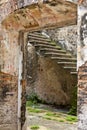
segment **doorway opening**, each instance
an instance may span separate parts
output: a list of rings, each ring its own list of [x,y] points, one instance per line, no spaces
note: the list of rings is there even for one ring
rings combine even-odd
[[[77,42],[76,44],[77,36],[77,27],[78,26],[74,25],[73,26],[63,27],[65,28],[47,29],[37,31],[29,32],[27,36],[26,53],[26,77],[27,81],[26,94],[27,101],[26,105],[27,115],[27,130],[37,129],[40,130],[44,129],[45,130],[59,130],[57,129],[63,130],[61,129],[68,130],[66,129],[71,130],[71,128],[77,130],[77,119],[76,115],[77,105],[77,73],[76,69],[77,61],[76,54],[77,46],[76,48]]]

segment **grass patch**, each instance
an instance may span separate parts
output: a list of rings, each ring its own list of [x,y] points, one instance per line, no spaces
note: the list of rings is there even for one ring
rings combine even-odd
[[[53,117],[60,117],[62,115],[52,112],[48,112],[47,111],[46,116]]]
[[[47,112],[43,118],[48,120],[52,120],[60,122],[65,122],[72,123],[77,122],[77,117],[75,116],[64,114],[59,113],[57,114],[58,113]],[[59,115],[60,114],[62,115]]]
[[[29,107],[28,109],[27,107],[28,112],[33,113],[42,113],[42,110],[34,108]]]
[[[61,120],[57,120],[60,122],[64,122],[64,120],[60,119]]]
[[[54,118],[55,119],[51,119],[54,121],[58,121],[58,119]]]
[[[73,122],[77,122],[77,117],[68,115],[68,117],[67,115],[65,119],[67,120],[65,121]]]
[[[56,114],[57,113],[48,112],[47,111],[46,116],[55,116]]]
[[[48,120],[52,120],[52,118],[47,116],[44,116],[43,118]]]
[[[68,114],[73,115],[77,115],[77,86],[75,86],[72,92],[72,96],[71,105],[70,112],[69,110]]]
[[[37,125],[33,125],[29,128],[32,130],[38,130],[40,127]]]
[[[36,107],[37,103],[38,102],[27,101],[26,103],[26,107],[33,106],[35,105]]]
[[[49,120],[51,120],[61,122],[65,122],[65,120],[63,118],[62,120],[60,116],[60,118],[55,117],[57,118],[53,117],[45,116],[42,118]]]

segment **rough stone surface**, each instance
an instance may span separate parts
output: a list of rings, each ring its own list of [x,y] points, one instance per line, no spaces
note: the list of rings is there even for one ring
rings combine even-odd
[[[35,47],[30,44],[28,44],[27,51],[26,50],[27,54],[27,60],[26,64],[27,62],[26,68],[27,66],[27,84],[26,91],[28,95],[32,93],[33,92],[35,87],[33,86],[35,86],[35,82],[37,75],[37,69],[38,65],[36,51],[35,52]]]
[[[31,94],[36,93],[36,96],[37,94],[39,98],[48,103],[52,104],[61,105],[65,105],[70,104],[70,103],[72,96],[72,92],[77,83],[77,78],[76,76],[72,76],[69,72],[70,71],[65,70],[60,66],[58,65],[56,61],[53,61],[49,58],[38,56],[38,58],[35,52],[35,48],[31,45],[28,45],[27,56],[27,95],[33,95]]]
[[[11,130],[13,126],[13,129],[16,130],[18,125],[17,124],[18,120],[17,119],[18,104],[17,106],[18,102],[17,103],[18,95],[18,64],[17,66],[18,62],[19,49],[18,44],[18,36],[19,38],[18,32],[16,32],[14,31],[11,35],[11,33],[7,31],[2,28],[0,28],[4,30],[0,30],[1,37],[0,44],[0,55],[1,59],[0,70],[2,73],[0,73],[0,100],[1,98],[0,103],[0,129],[5,130]]]
[[[32,0],[1,0],[0,3],[0,71],[5,74],[11,75],[13,77],[17,77],[17,79],[13,78],[9,81],[9,78],[7,81],[3,80],[1,76],[1,82],[3,81],[3,87],[0,83],[0,87],[4,89],[0,89],[0,96],[4,95],[3,94],[3,91],[5,91],[5,94],[8,90],[12,92],[16,91],[14,92],[12,98],[11,100],[11,95],[7,96],[6,96],[8,101],[4,102],[3,106],[4,107],[0,106],[0,117],[2,116],[2,118],[0,118],[0,124],[0,130],[13,130],[11,129],[17,130],[18,128],[18,114],[17,116],[18,110],[19,109],[15,109],[16,106],[18,108],[18,94],[17,96],[18,90],[18,82],[20,79],[18,81],[19,73],[19,57],[21,50],[21,48],[19,44],[19,35],[21,31],[26,31],[30,29],[35,29],[43,27],[44,29],[44,27],[59,26],[64,26],[72,24],[76,24],[76,6],[77,5],[66,2],[62,3],[59,1],[57,2],[60,2],[57,7],[53,6],[52,9],[50,7],[55,4],[51,1],[48,1],[48,4],[43,4],[38,2],[40,1]],[[4,90],[6,85],[8,84],[7,88],[7,90]],[[22,103],[24,103],[24,98],[22,98]],[[24,92],[23,94],[22,92],[22,97],[25,96]],[[57,10],[59,5],[60,9],[60,10]],[[2,104],[2,101],[0,101],[0,105]],[[23,122],[20,124],[22,125],[25,123]],[[12,82],[9,84],[6,82]],[[62,11],[60,14],[60,11],[61,9]],[[64,17],[66,18],[64,22]],[[23,113],[21,116],[23,117]],[[60,5],[64,5],[62,6],[61,7]],[[25,107],[25,106],[26,105],[22,106]],[[68,8],[68,13],[67,11]],[[26,108],[22,109],[23,110]],[[68,7],[67,5],[68,3]],[[34,7],[34,11],[33,9]],[[10,89],[11,87],[11,91]],[[9,97],[9,101],[8,99]],[[14,104],[15,102],[15,106]],[[6,123],[7,121],[7,125]]]
[[[19,30],[29,30],[34,28],[35,29],[39,27],[39,28],[58,26],[58,27],[67,26],[67,25],[73,25],[73,24],[76,24],[76,15],[78,15],[76,14],[77,11],[76,11],[76,7],[77,7],[76,4],[73,4],[69,2],[64,2],[64,1],[62,1],[61,2],[59,0],[54,2],[53,1],[50,1],[50,2],[48,1],[48,3],[45,4],[39,4],[39,1],[38,4],[35,4],[35,1],[30,1],[28,2],[28,1],[26,2],[26,1],[24,1],[22,2],[22,1],[20,1],[18,3],[20,3],[20,4],[16,5],[17,3],[14,2],[12,3],[9,2],[9,4],[12,4],[10,6],[12,5],[13,7],[12,9],[13,9],[13,11],[11,10],[11,7],[8,6],[5,5],[2,6],[3,8],[6,8],[7,10],[6,10],[6,15],[8,15],[8,13],[10,13],[13,12],[14,10],[17,10],[17,9],[22,7],[21,11],[19,10],[18,11],[15,11],[15,13],[12,13],[13,14],[7,17],[7,20],[4,20],[4,17],[0,19],[3,19],[3,25],[5,25],[5,28],[9,30],[15,29],[19,31]],[[3,13],[4,11],[2,8],[1,13]],[[27,5],[27,8],[22,8],[25,7],[25,5]],[[29,8],[28,5],[31,5],[31,7]],[[9,7],[9,10],[6,7],[8,6]],[[6,4],[8,4],[8,2]],[[20,5],[19,7],[18,5]],[[67,4],[68,4],[68,7]],[[6,6],[6,7],[3,6]]]
[[[78,28],[79,26],[78,34],[79,32],[78,39],[78,130],[86,130],[87,128],[87,1],[85,0],[84,0],[80,6],[79,5],[78,12],[78,17],[79,15],[78,22]]]
[[[62,28],[58,28],[46,31],[46,32],[50,37],[52,40],[56,41],[56,43],[62,47],[64,49],[70,52],[74,55],[77,55],[77,25],[73,25],[73,26],[64,27]]]
[[[44,100],[49,103],[60,105],[65,105],[70,104],[71,97],[73,89],[76,84],[77,80],[76,82],[76,77],[72,77],[69,73],[67,75],[67,69],[66,71],[61,68],[63,67],[58,66],[58,64],[56,62],[52,61],[48,58],[45,58],[39,57],[38,64],[38,74],[37,79],[35,85],[36,83],[36,87],[35,90],[42,100]]]
[[[9,74],[0,72],[0,130],[11,130],[11,127],[13,127],[13,130],[16,130],[17,128],[17,119],[16,121],[17,117],[17,77],[15,76],[13,76]]]

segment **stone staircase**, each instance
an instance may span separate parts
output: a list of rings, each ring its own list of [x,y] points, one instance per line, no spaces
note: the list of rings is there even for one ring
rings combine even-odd
[[[77,60],[75,56],[74,56],[70,53],[63,49],[58,45],[57,46],[56,42],[52,41],[51,39],[46,37],[47,36],[42,35],[42,33],[37,32],[33,32],[28,34],[28,39],[29,43],[33,45],[34,46],[35,46],[36,51],[38,55],[41,55],[45,57],[49,57],[53,60],[57,62],[59,65],[63,67],[63,69],[69,70],[70,74],[75,75],[77,74],[76,68],[77,62]]]

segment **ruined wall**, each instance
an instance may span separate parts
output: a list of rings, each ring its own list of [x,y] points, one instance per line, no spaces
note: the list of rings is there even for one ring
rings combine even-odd
[[[26,103],[24,96],[25,98],[25,93],[21,91],[22,87],[20,90],[20,87],[22,82],[23,87],[25,87],[23,80],[21,81],[22,77],[22,65],[20,64],[24,63],[22,61],[22,50],[19,39],[19,33],[23,27],[21,24],[21,28],[15,24],[17,20],[15,19],[14,21],[12,18],[12,13],[19,8],[23,7],[24,6],[32,4],[32,2],[34,3],[35,1],[29,1],[31,2],[25,1],[19,1],[13,0],[15,1],[9,0],[5,0],[7,1],[1,0],[0,3],[0,130],[17,130],[22,128],[23,130],[23,126],[25,122],[25,101]],[[11,16],[9,20],[8,19],[9,16]],[[21,99],[21,95],[22,97],[22,102]],[[6,21],[8,22],[5,23],[5,20]],[[21,40],[23,38],[22,36]],[[20,21],[22,22],[21,19]],[[4,24],[3,23],[4,20]],[[24,129],[26,129],[25,127]],[[22,42],[21,43],[22,45]]]
[[[27,95],[30,95],[35,92],[42,100],[44,100],[49,103],[62,104],[67,105],[65,104],[69,104],[72,96],[72,92],[74,88],[77,84],[77,76],[75,75],[71,75],[69,72],[69,70],[65,70],[60,66],[62,65],[58,65],[56,61],[53,60],[53,61],[49,58],[38,56],[37,57],[37,53],[35,49],[31,44],[27,43],[27,90],[26,88]],[[40,32],[47,37],[56,42],[56,44],[60,46],[71,53],[76,56],[77,52],[77,25],[73,25],[75,26],[64,27],[62,28],[58,28],[47,30],[41,30]],[[62,76],[63,74],[63,78]]]
[[[18,85],[19,63],[19,54],[21,50],[20,51],[19,40],[19,32],[18,32],[15,30],[7,30],[6,27],[7,25],[2,26],[2,22],[9,14],[9,13],[13,12],[13,11],[15,8],[12,1],[10,4],[10,1],[8,5],[8,3],[2,4],[4,3],[1,3],[0,8],[0,42],[0,130],[17,130],[18,128]],[[14,6],[14,8],[10,8],[13,6]]]
[[[38,59],[35,49],[35,47],[30,44],[28,44],[26,50],[27,56],[26,60],[27,58],[26,63],[26,70],[27,82],[26,91],[27,95],[32,94],[34,92],[35,86],[36,83],[35,83],[37,76],[37,71],[38,63]]]
[[[78,130],[86,130],[87,128],[87,0],[84,0],[78,7]]]
[[[35,84],[35,88],[36,86],[35,90],[36,92],[42,100],[44,100],[48,103],[50,103],[60,105],[65,105],[70,104],[71,99],[72,95],[72,92],[74,88],[76,85],[77,81],[76,76],[73,76],[69,74],[67,70],[63,70],[61,66],[60,66],[55,62],[49,59],[50,58],[45,58],[39,57],[38,62],[38,67],[37,78]]]
[[[18,93],[17,85],[18,79],[17,81],[17,76],[15,76],[5,73],[0,72],[0,130],[10,130],[14,129],[12,130],[17,130],[17,108],[18,110],[17,105],[17,97],[18,99],[17,91]]]
[[[18,129],[17,128],[17,118],[18,104],[17,106],[18,98],[18,69],[19,57],[18,59],[19,54],[18,39],[19,35],[18,32],[13,31],[13,33],[10,32],[4,29],[4,27],[3,26],[0,30],[0,57],[1,61],[0,66],[0,130],[12,130],[12,126],[14,130]]]
[[[28,44],[27,51],[27,84],[26,91],[29,96],[35,93],[36,93],[37,96],[44,101],[51,104],[61,105],[65,105],[70,104],[70,103],[72,96],[72,92],[77,83],[77,76],[75,75],[71,75],[69,71],[70,70],[65,70],[59,65],[58,65],[56,61],[52,60],[49,58],[44,57],[40,56],[37,56],[35,49],[32,45]]]
[[[1,0],[0,3],[0,98],[3,100],[0,100],[0,130],[12,130],[22,129],[20,128],[21,126],[23,127],[24,122],[21,123],[21,117],[20,119],[21,115],[24,119],[25,115],[25,113],[21,114],[21,110],[24,110],[25,108],[24,100],[25,93],[22,93],[22,104],[20,103],[21,97],[21,91],[19,91],[19,89],[21,82],[20,82],[22,77],[21,74],[21,70],[19,69],[22,63],[23,62],[19,60],[22,58],[20,45],[19,44],[19,32],[24,31],[28,29],[32,29],[34,27],[36,28],[43,27],[59,25],[59,26],[66,25],[68,20],[68,25],[69,24],[74,24],[76,23],[76,5],[71,6],[71,4],[70,3],[66,4],[67,7],[71,7],[68,12],[65,17],[69,20],[64,19],[66,20],[61,24],[61,22],[58,16],[58,11],[54,11],[49,8],[50,5],[47,6],[43,6],[43,8],[41,8],[42,4],[37,0]],[[39,3],[35,6],[36,8],[35,9],[31,8],[31,12],[30,13],[30,8],[28,8],[28,6],[36,3]],[[72,17],[68,17],[68,16],[70,13],[75,15],[69,15]],[[60,18],[64,17],[60,15]],[[21,104],[22,106],[20,110],[20,108]],[[19,110],[18,112],[18,108],[19,106]],[[23,80],[22,83],[24,84]],[[22,120],[23,122],[25,119]],[[22,8],[25,7],[27,8]],[[72,12],[71,10],[72,7]],[[36,14],[37,11],[37,16]],[[19,63],[20,61],[20,65]],[[3,97],[4,95],[4,99]],[[19,112],[19,116],[18,114]]]
[[[46,35],[49,35],[52,40],[56,41],[57,45],[61,46],[62,48],[68,51],[74,55],[76,56],[77,54],[77,25],[72,25],[74,26],[69,26],[61,28],[57,28],[55,29],[44,31],[48,34]]]

